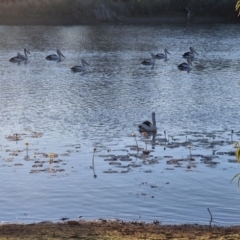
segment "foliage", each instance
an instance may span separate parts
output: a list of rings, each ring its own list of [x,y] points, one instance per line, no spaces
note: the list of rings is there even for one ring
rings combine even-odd
[[[235,153],[236,157],[236,159],[240,164],[240,147],[238,142],[236,145],[237,148]],[[231,182],[236,178],[238,177],[238,185],[240,188],[240,173],[236,174],[232,179]]]
[[[240,13],[240,0],[238,0],[235,6],[235,10],[239,12],[238,15],[239,17]]]
[[[239,145],[235,153],[236,154],[236,158],[239,163],[240,163],[240,148]]]

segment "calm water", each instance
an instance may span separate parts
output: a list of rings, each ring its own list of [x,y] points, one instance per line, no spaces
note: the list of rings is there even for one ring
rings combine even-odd
[[[236,181],[229,183],[233,176],[240,171],[239,165],[235,161],[233,141],[239,141],[240,135],[239,125],[240,99],[240,51],[237,44],[240,40],[239,25],[170,25],[157,25],[112,25],[55,27],[35,26],[0,26],[0,33],[0,139],[0,164],[1,172],[0,221],[5,222],[22,222],[57,221],[64,217],[75,219],[99,219],[97,218],[148,221],[157,220],[165,224],[193,223],[208,224],[210,219],[207,207],[211,210],[215,224],[226,225],[239,224],[239,205],[240,193]],[[137,128],[138,124],[151,117],[152,110],[156,112],[158,132],[154,142],[151,137],[143,140]],[[190,73],[182,72],[177,69],[177,65],[184,61],[182,54],[188,50],[192,45],[199,54]],[[165,47],[170,53],[168,62],[157,61],[154,69],[140,65],[141,60],[150,57],[150,53],[163,52]],[[25,47],[31,52],[28,63],[14,64],[7,61]],[[85,74],[71,72],[70,67],[80,64],[83,57],[91,66]],[[136,133],[139,146],[152,149],[151,155],[143,158],[133,147],[136,143],[131,133]],[[67,58],[61,62],[50,62],[45,60],[46,56],[55,52],[58,47]],[[45,155],[49,153],[59,154],[51,161]],[[94,158],[94,170],[92,166],[93,147],[97,148]],[[169,164],[173,159],[179,163]],[[19,139],[13,139],[16,132]],[[167,133],[165,142],[164,129]],[[191,155],[194,160],[189,161]]]

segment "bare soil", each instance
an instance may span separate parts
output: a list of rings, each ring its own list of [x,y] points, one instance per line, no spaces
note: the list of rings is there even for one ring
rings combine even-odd
[[[151,223],[151,224],[135,222],[111,221],[101,220],[96,221],[67,221],[63,223],[57,223],[45,222],[33,224],[4,224],[0,225],[0,240],[12,239],[16,240],[23,239],[31,240],[40,239],[42,240],[61,239],[102,240],[140,240],[144,239],[149,240],[160,240],[165,239],[178,240],[199,239],[206,240],[211,239],[231,240],[240,239],[240,226],[224,227],[201,225],[194,224],[192,225],[161,225],[157,223]]]

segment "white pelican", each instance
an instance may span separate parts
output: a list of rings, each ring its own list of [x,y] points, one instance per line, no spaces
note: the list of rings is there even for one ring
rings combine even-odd
[[[151,54],[152,58],[150,59],[146,59],[141,62],[141,64],[146,65],[152,65],[152,68],[154,68],[156,56],[152,53]]]
[[[189,73],[190,72],[192,68],[191,69],[192,63],[190,59],[187,59],[187,63],[185,62],[178,65],[178,69],[182,71],[187,71]]]
[[[58,48],[56,52],[58,53],[56,54],[52,54],[47,56],[46,59],[48,60],[57,61],[61,61],[62,59],[61,60],[62,56],[64,59],[65,57]]]
[[[182,56],[184,57],[182,58],[188,59],[188,58],[192,60],[194,59],[196,53],[198,56],[198,54],[193,47],[190,47],[190,52],[185,52]]]
[[[11,58],[9,61],[15,63],[16,62],[27,61],[28,60],[27,53],[30,54],[30,53],[25,47],[24,50],[24,55],[18,52],[17,55],[17,56]]]
[[[164,53],[159,53],[155,55],[156,59],[164,59],[164,61],[168,61],[167,56],[167,54],[170,54],[167,49],[164,49]]]
[[[155,116],[155,112],[152,112],[152,124],[151,122],[147,120],[148,121],[145,121],[138,126],[139,127],[139,131],[143,132],[142,131],[152,132],[157,131],[156,122]]]
[[[83,59],[81,59],[82,65],[72,67],[71,70],[74,72],[85,72],[86,70],[86,65],[89,66],[91,66]]]

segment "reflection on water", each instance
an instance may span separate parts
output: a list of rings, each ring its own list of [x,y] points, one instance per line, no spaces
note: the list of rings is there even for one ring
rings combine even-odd
[[[56,221],[64,217],[76,218],[81,215],[87,219],[100,218],[117,218],[132,220],[152,221],[156,219],[164,223],[175,223],[194,222],[205,223],[209,221],[208,207],[211,211],[216,224],[238,224],[238,202],[239,194],[235,185],[229,185],[231,178],[239,171],[231,144],[239,139],[238,125],[239,99],[239,53],[235,47],[240,38],[237,32],[237,25],[169,25],[103,25],[63,27],[0,26],[0,57],[1,69],[0,108],[1,154],[0,158],[2,190],[4,194],[0,197],[0,201],[4,208],[1,212],[1,221],[34,221],[51,220]],[[136,127],[143,121],[150,118],[152,110],[156,112],[158,131],[156,136],[142,136]],[[193,68],[189,74],[178,70],[177,65],[184,61],[182,54],[188,50],[192,45],[199,54],[193,64]],[[154,69],[140,64],[143,59],[149,58],[151,53],[163,52],[166,47],[170,53],[169,61],[157,60]],[[22,51],[25,46],[30,52],[27,63],[14,64],[9,62],[10,58]],[[60,62],[48,62],[45,57],[60,48],[66,58]],[[70,68],[76,65],[81,65],[81,57],[91,65],[84,74],[71,72]],[[149,150],[148,154],[144,154],[142,150]],[[136,133],[136,138],[132,137],[132,133]]]

